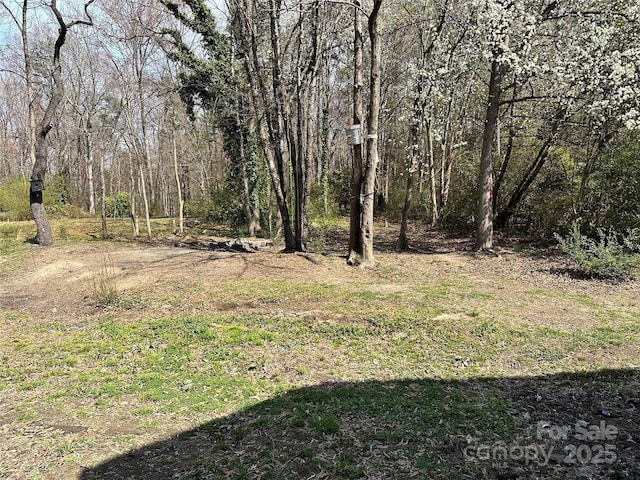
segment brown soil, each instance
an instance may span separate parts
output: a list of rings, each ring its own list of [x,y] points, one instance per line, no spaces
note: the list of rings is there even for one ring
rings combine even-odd
[[[348,267],[342,254],[346,239],[337,237],[327,245],[325,254],[282,254],[275,248],[262,248],[259,253],[220,252],[208,250],[206,238],[194,243],[177,243],[172,237],[142,244],[122,243],[80,243],[47,248],[31,247],[20,268],[0,271],[0,310],[26,314],[32,324],[44,321],[80,322],[94,314],[98,308],[92,300],[95,290],[94,281],[106,272],[113,275],[121,292],[142,295],[152,291],[154,299],[166,296],[181,297],[181,304],[164,303],[144,306],[148,310],[156,309],[163,315],[189,310],[189,290],[196,287],[203,289],[218,288],[223,279],[263,277],[267,278],[349,284],[379,278],[381,292],[401,291],[410,279],[437,279],[461,276],[495,299],[496,306],[518,311],[521,319],[542,325],[567,329],[587,327],[595,321],[563,298],[583,295],[604,305],[640,306],[640,282],[613,283],[579,278],[571,274],[564,260],[553,251],[525,248],[517,254],[503,242],[494,255],[471,253],[471,240],[464,236],[451,237],[437,231],[413,232],[414,250],[401,254],[394,250],[396,227],[381,227],[377,235],[377,267],[368,270]],[[68,466],[49,473],[46,466],[55,460],[56,452],[48,449],[49,441],[65,439],[70,443],[80,436],[94,438],[101,450],[110,448],[108,439],[116,435],[139,435],[137,444],[168,436],[188,426],[179,422],[161,431],[141,432],[112,418],[91,418],[81,425],[71,424],[62,418],[51,418],[24,424],[11,409],[12,395],[0,393],[0,477],[21,479],[21,466],[36,463],[42,466],[43,478],[70,478],[77,473],[77,466]],[[270,308],[283,309],[281,305],[235,303],[233,299],[212,292],[209,304],[198,303],[198,313],[238,311],[268,312]],[[540,414],[545,398],[540,391],[517,391],[514,386],[505,389],[505,395],[522,403],[522,414],[529,415],[534,409]],[[582,417],[591,422],[598,417],[586,395],[577,397],[568,393],[558,400],[563,407],[571,406],[571,418]],[[637,368],[638,352],[631,348],[619,361],[612,359],[611,367]],[[530,297],[535,290],[555,292],[554,298],[545,300],[544,312]],[[321,317],[322,305],[287,305],[290,314],[307,314],[314,308]],[[560,412],[558,405],[549,404],[546,412],[558,426],[569,422]],[[619,411],[629,415],[636,404],[628,400],[638,397],[629,392],[628,396],[619,398]],[[635,423],[625,429],[640,444],[639,424]],[[629,463],[627,478],[639,478],[638,465]],[[517,478],[518,474],[512,472],[503,477],[489,473],[489,478]],[[630,358],[637,360],[635,365],[628,363]],[[132,319],[138,313],[132,309]]]
[[[379,288],[387,290],[400,289],[411,279],[439,278],[460,274],[494,294],[511,302],[518,302],[519,293],[539,289],[549,289],[557,293],[590,295],[607,304],[627,304],[640,297],[640,283],[633,281],[618,283],[581,278],[573,273],[557,251],[525,248],[518,252],[500,244],[508,241],[499,239],[495,255],[472,252],[472,240],[463,236],[450,236],[438,231],[424,231],[408,252],[399,253],[395,250],[396,226],[381,227],[376,235],[377,263],[384,268],[358,269],[347,266],[342,255],[346,239],[342,236],[331,239],[324,253],[282,254],[277,247],[261,247],[259,253],[224,252],[209,250],[209,239],[185,242],[170,238],[159,238],[141,244],[123,243],[79,243],[53,248],[26,247],[32,250],[20,271],[0,271],[0,308],[25,311],[40,317],[53,314],[78,316],[78,309],[92,308],[87,300],[94,292],[94,279],[107,272],[113,275],[119,288],[126,291],[151,289],[155,291],[174,291],[176,287],[197,280],[203,282],[244,277],[251,278],[262,276],[311,282],[350,283],[379,277],[385,281]],[[549,314],[548,319],[557,319],[564,306],[559,300],[556,311]],[[560,315],[563,322],[570,321],[573,314],[585,323],[579,312],[569,312],[570,316]],[[403,280],[394,284],[394,276]],[[506,284],[510,291],[503,292]]]

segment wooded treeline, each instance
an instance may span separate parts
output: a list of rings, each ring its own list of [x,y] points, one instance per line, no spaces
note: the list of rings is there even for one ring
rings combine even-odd
[[[164,0],[64,2],[57,13],[56,2],[0,1],[2,22],[0,82],[0,215],[29,215],[14,197],[32,179],[45,181],[44,202],[48,212],[71,205],[94,214],[131,216],[134,233],[139,234],[138,219],[153,216],[193,216],[245,227],[248,234],[283,235],[287,250],[303,250],[309,238],[310,218],[352,210],[352,255],[369,256],[362,248],[373,234],[364,217],[372,209],[402,223],[399,247],[409,246],[406,223],[475,226],[478,249],[491,249],[494,228],[514,227],[544,237],[580,218],[590,226],[638,227],[640,142],[639,128],[640,0],[620,0],[229,0],[225,3],[201,0]],[[46,169],[34,179],[34,145],[39,125],[62,85],[63,97],[53,119],[46,121]],[[59,54],[59,82],[53,55],[61,24],[69,26]],[[360,123],[361,144],[350,145],[345,127]]]

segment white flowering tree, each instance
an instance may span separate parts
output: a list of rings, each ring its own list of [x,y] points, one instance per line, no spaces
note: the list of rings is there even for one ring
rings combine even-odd
[[[393,31],[404,32],[407,37],[403,39],[409,57],[393,57],[389,59],[403,66],[396,68],[407,72],[405,89],[407,95],[401,111],[411,114],[402,114],[393,120],[407,123],[405,141],[394,139],[394,143],[405,153],[405,191],[398,247],[403,249],[408,247],[407,225],[412,204],[413,191],[417,181],[421,191],[429,192],[425,204],[431,224],[436,224],[443,213],[448,201],[453,167],[463,148],[469,144],[477,129],[474,110],[477,109],[476,93],[482,86],[475,72],[481,62],[480,50],[469,20],[477,18],[478,6],[469,2],[457,0],[435,1],[431,0],[405,5],[401,14],[396,14],[390,27]]]
[[[562,139],[585,126],[591,129],[588,136],[597,138],[597,147],[602,148],[616,128],[634,126],[638,116],[638,81],[637,2],[626,3],[595,0],[589,2],[572,0],[550,2],[543,0],[493,0],[484,2],[479,14],[479,39],[483,39],[483,52],[488,68],[488,91],[478,179],[478,200],[476,222],[476,250],[489,250],[493,247],[493,225],[504,226],[550,157],[553,147],[562,144]],[[519,130],[525,128],[534,138],[531,159],[499,212],[494,215],[501,186]],[[495,183],[493,160],[500,143],[502,117],[509,126],[508,144]]]

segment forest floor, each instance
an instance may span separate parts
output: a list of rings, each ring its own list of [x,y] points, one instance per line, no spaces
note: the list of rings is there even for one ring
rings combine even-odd
[[[0,479],[391,479],[640,478],[640,282],[613,283],[576,277],[557,251],[500,238],[496,256],[471,253],[471,238],[415,227],[411,230],[412,251],[396,253],[397,225],[377,225],[375,268],[355,268],[345,265],[345,225],[333,227],[314,245],[323,253],[285,254],[266,246],[253,253],[213,250],[214,243],[230,237],[214,236],[201,225],[182,238],[167,235],[148,240],[97,241],[97,223],[64,223],[55,227],[60,239],[53,248],[41,248],[23,241],[29,225],[0,225],[0,427]]]

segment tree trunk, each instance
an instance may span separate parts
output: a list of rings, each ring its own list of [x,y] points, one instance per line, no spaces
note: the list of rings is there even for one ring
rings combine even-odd
[[[136,207],[135,184],[135,179],[133,163],[133,156],[130,149],[128,149],[129,163],[130,189],[130,218],[132,222],[132,232],[134,237],[137,237],[139,234],[139,225],[138,220],[136,214]]]
[[[306,183],[305,178],[307,171],[307,159],[305,156],[305,139],[304,132],[307,120],[307,113],[300,90],[298,90],[297,101],[297,112],[296,145],[295,150],[291,155],[294,180],[295,202],[295,226],[294,231],[296,243],[296,250],[305,251],[306,231],[306,220],[308,213],[305,203],[305,197],[308,198],[308,194],[305,190]]]
[[[177,191],[178,203],[178,214],[179,220],[178,233],[183,236],[184,230],[184,199],[182,193],[182,186],[180,177],[179,172],[177,149],[176,132],[175,123],[175,117],[172,122],[172,152],[173,160]]]
[[[299,250],[305,250],[309,232],[309,209],[311,188],[313,177],[313,157],[312,152],[317,150],[318,137],[311,134],[318,130],[315,121],[317,114],[317,97],[316,82],[320,61],[319,44],[321,40],[320,29],[320,4],[319,0],[313,0],[311,11],[310,48],[304,48],[303,41],[305,32],[303,19],[301,14],[298,33],[296,83],[297,116],[296,129],[296,146],[290,141],[291,147],[297,151],[294,167],[294,171],[296,198],[296,243]]]
[[[238,130],[237,136],[239,144],[238,146],[243,188],[243,204],[249,237],[255,237],[260,230],[260,218],[259,201],[257,193],[257,178],[255,152],[255,146],[253,140],[255,133],[253,128],[245,129],[241,122],[240,113],[240,95],[236,85],[236,108],[235,123]]]
[[[347,263],[351,265],[356,265],[363,254],[361,236],[361,197],[363,178],[363,167],[362,144],[353,144],[353,160],[351,184],[350,213],[350,230],[349,251]],[[363,55],[363,34],[361,4],[360,0],[354,0],[354,76],[353,95],[354,99],[353,114],[353,124],[359,126],[363,132],[364,110],[363,90],[364,78]]]
[[[260,74],[255,27],[253,23],[253,6],[251,1],[241,1],[235,13],[240,31],[239,37],[244,49],[244,65],[251,94],[249,128],[250,135],[254,132],[259,140],[261,148],[265,156],[272,183],[273,190],[282,222],[286,251],[296,251],[296,242],[290,222],[289,208],[287,202],[282,151],[284,139],[274,131],[274,121],[271,107],[266,109],[266,86]],[[266,131],[263,116],[257,113],[264,110],[266,117],[266,121],[269,132]],[[276,79],[275,91],[281,91]],[[278,122],[283,119],[279,115]],[[277,29],[277,24],[271,27]],[[280,103],[285,99],[281,98]]]
[[[261,221],[260,198],[259,160],[257,150],[258,147],[256,143],[255,132],[247,136],[247,144],[248,150],[246,154],[247,164],[246,166],[249,183],[250,211],[251,220],[250,221],[250,227],[253,231],[254,237],[262,233]]]
[[[268,226],[269,238],[274,239],[276,238],[277,232],[274,227],[273,220],[273,213],[275,200],[273,192],[273,189],[269,187],[269,192],[268,219],[267,217]],[[278,205],[275,205],[276,210]]]
[[[96,213],[95,202],[95,188],[93,168],[94,163],[93,146],[93,140],[90,120],[88,120],[85,132],[86,153],[87,171],[88,195],[89,213],[93,215]]]
[[[321,184],[322,188],[323,210],[325,216],[329,214],[329,158],[330,160],[329,149],[330,128],[329,121],[329,115],[328,104],[322,109],[322,115],[321,166]]]
[[[588,190],[587,187],[593,172],[594,164],[599,155],[613,138],[613,132],[609,131],[609,127],[606,123],[600,130],[598,135],[593,144],[588,150],[587,157],[582,171],[580,187],[578,191],[577,203],[582,203],[585,195]]]
[[[412,143],[411,158],[409,167],[406,173],[407,175],[407,180],[405,190],[405,197],[403,206],[400,230],[398,242],[398,250],[407,250],[409,247],[409,243],[407,233],[408,225],[408,221],[411,205],[414,182],[416,173],[419,163],[419,158],[418,147],[416,143]],[[416,135],[412,133],[412,142],[415,139]]]
[[[427,162],[427,166],[429,178],[429,182],[431,202],[431,224],[436,225],[438,221],[438,212],[439,214],[437,199],[436,172],[434,154],[434,145],[432,125],[432,120],[429,120],[426,125],[427,145],[427,150],[428,157]]]
[[[243,189],[244,211],[247,224],[248,234],[249,237],[255,237],[260,230],[260,226],[259,211],[256,207],[254,196],[255,184],[255,180],[250,163],[253,159],[250,160],[252,154],[250,145],[248,148],[245,144],[243,132],[238,134],[240,145],[240,155],[241,169]]]
[[[30,207],[36,226],[36,241],[39,245],[46,246],[52,246],[54,241],[51,228],[43,204],[43,196],[42,191],[38,192],[30,191]]]
[[[475,250],[490,250],[493,246],[493,203],[492,199],[493,183],[493,171],[492,160],[493,146],[498,118],[501,90],[502,68],[497,60],[492,60],[489,88],[489,92],[484,129],[478,183],[478,189],[479,195],[477,207],[476,229],[476,239]]]
[[[281,0],[267,0],[270,17],[270,26],[272,57],[272,85],[275,104],[275,115],[269,123],[270,135],[274,149],[278,177],[283,193],[285,192],[285,166],[290,165],[294,168],[294,181],[295,219],[296,227],[293,231],[291,227],[288,207],[286,212],[281,211],[287,251],[301,251],[305,249],[302,240],[300,201],[302,181],[299,171],[301,167],[297,163],[295,141],[291,134],[290,117],[286,99],[285,84],[281,62],[282,52],[281,46],[280,31]]]
[[[383,0],[375,0],[369,19],[368,28],[371,46],[370,92],[368,130],[366,137],[366,162],[362,161],[361,145],[354,145],[354,149],[350,227],[350,251],[347,261],[350,265],[360,264],[364,266],[373,264],[375,260],[373,251],[375,192],[378,160],[378,132],[381,96],[380,72],[381,66],[380,11]],[[354,73],[354,124],[361,125],[363,116],[362,86],[363,82],[362,51],[362,25],[359,0],[354,0],[355,10],[354,28],[355,32],[354,47],[355,60]]]
[[[149,200],[147,195],[146,186],[146,181],[142,165],[139,165],[139,179],[140,187],[142,194],[145,212],[145,217],[147,228],[147,232],[150,239],[152,236],[152,232],[150,220],[150,211]]]
[[[85,5],[85,11],[90,21],[75,21],[67,25],[58,9],[56,0],[51,0],[49,6],[59,24],[58,35],[54,45],[52,79],[53,77],[53,88],[50,99],[43,116],[36,129],[35,142],[33,147],[34,161],[31,179],[30,198],[30,205],[36,226],[36,240],[40,245],[49,246],[53,244],[53,234],[43,204],[43,189],[48,166],[48,157],[46,141],[47,136],[52,129],[56,120],[58,108],[64,98],[64,88],[62,78],[60,59],[61,49],[65,42],[68,29],[77,24],[92,25],[91,17],[88,16],[87,8],[95,0],[89,0]],[[26,52],[25,61],[25,67],[30,72],[31,67],[28,52],[27,34],[26,27],[28,0],[23,1],[23,46]],[[34,99],[29,98],[29,103]]]
[[[377,196],[377,200],[376,204],[377,212],[386,212],[388,207],[389,197],[390,178],[389,165],[389,156],[387,152],[388,146],[388,142],[383,142],[383,149],[378,170],[378,182],[379,190]]]
[[[36,225],[36,240],[38,244],[50,247],[53,243],[53,235],[43,203],[43,189],[48,166],[48,156],[46,144],[46,138],[53,126],[58,107],[64,96],[61,72],[60,57],[60,50],[66,39],[67,28],[63,21],[59,21],[60,31],[54,47],[53,66],[53,77],[54,83],[53,90],[43,117],[36,127],[35,142],[33,146],[34,161],[31,179],[30,200],[31,211]],[[25,0],[23,18],[26,19],[27,0]],[[26,31],[22,34],[26,36]]]
[[[559,128],[567,113],[565,108],[560,108],[557,111],[550,128],[549,136],[540,148],[536,157],[510,197],[506,207],[497,214],[494,224],[495,229],[500,229],[505,227],[507,223],[516,211],[517,207],[526,194],[529,188],[533,183],[549,157],[550,149],[556,137]],[[513,145],[513,139],[514,135],[511,131],[511,136],[499,178],[500,182],[506,170]],[[496,211],[496,204],[494,198],[494,211]]]
[[[36,242],[41,245],[45,246],[49,246],[53,245],[53,235],[43,203],[43,197],[44,181],[46,170],[46,153],[36,153],[36,163],[33,170],[31,179],[30,200],[30,207],[36,226]],[[42,151],[37,148],[36,152]]]
[[[11,170],[12,172],[11,166],[7,152],[5,146],[9,144],[8,139],[6,124],[0,126],[0,135],[1,133],[0,142],[0,178],[6,178],[12,175]]]
[[[509,165],[514,144],[515,135],[515,131],[510,127],[509,134],[509,138],[507,146],[500,170],[495,182],[493,196],[493,202],[492,206],[494,214],[496,214],[497,210],[498,201],[500,197],[501,189],[503,180]],[[498,229],[497,224],[495,225]]]
[[[28,145],[29,167],[33,168],[36,161],[35,149],[36,139],[35,98],[33,86],[33,81],[31,55],[29,47],[27,14],[28,8],[28,0],[23,0],[22,15],[22,22],[21,31],[23,51],[25,66],[25,75],[26,87],[28,120],[27,131]]]
[[[440,173],[439,207],[439,213],[438,217],[441,218],[445,211],[448,201],[453,163],[453,151],[454,135],[451,126],[452,104],[454,99],[451,99],[448,106],[442,145],[442,157]]]
[[[104,157],[101,155],[99,165],[100,172],[101,196],[100,194],[101,209],[102,239],[108,238],[107,222],[106,199],[106,187],[105,174]],[[114,210],[116,209],[116,205],[114,203]],[[114,212],[114,218],[115,216],[115,210]]]
[[[419,81],[415,87],[415,95],[413,105],[413,117],[410,130],[410,136],[409,141],[411,146],[410,163],[407,172],[407,178],[405,190],[405,196],[402,214],[399,238],[398,239],[398,250],[407,250],[409,247],[407,232],[408,224],[416,173],[420,164],[420,143],[424,122],[424,110],[421,106],[422,86]]]
[[[45,246],[53,245],[53,235],[44,207],[42,190],[38,191],[37,185],[43,186],[47,170],[48,160],[46,137],[53,127],[58,107],[64,98],[60,61],[60,50],[66,39],[66,25],[61,20],[59,34],[54,47],[53,74],[54,85],[52,94],[43,117],[37,127],[37,132],[35,144],[35,161],[32,173],[32,186],[30,194],[30,206],[36,225],[36,240],[38,244]]]
[[[549,156],[549,149],[553,140],[552,136],[541,146],[535,159],[512,194],[505,208],[498,213],[495,222],[495,228],[498,229],[504,228],[509,220],[516,211],[518,205],[541,170]]]
[[[144,98],[145,96],[142,72],[143,68],[138,49],[135,48],[134,63],[136,67],[137,79],[137,91],[139,106],[140,124],[140,128],[142,135],[142,150],[148,175],[148,184],[149,188],[148,195],[153,203],[156,199],[156,195],[154,179],[150,145],[147,121]]]
[[[380,34],[381,14],[380,10],[383,0],[375,0],[373,10],[369,18],[369,35],[371,43],[371,65],[370,88],[369,116],[367,140],[367,157],[364,173],[363,190],[361,194],[362,202],[362,222],[361,227],[362,265],[371,265],[375,262],[373,249],[374,229],[375,188],[378,160],[378,134],[381,99],[381,80],[380,76],[381,66],[381,41]]]
[[[235,100],[234,98],[235,114],[234,120],[237,131],[239,160],[240,162],[243,190],[243,204],[249,237],[255,237],[260,230],[260,218],[259,201],[257,193],[257,178],[254,139],[255,131],[245,128],[241,119],[241,113],[243,105],[242,98],[238,86],[235,70],[232,59],[230,68],[234,86]]]

